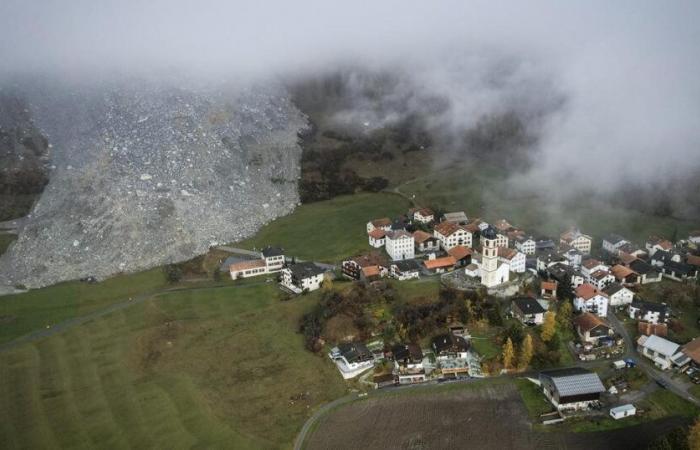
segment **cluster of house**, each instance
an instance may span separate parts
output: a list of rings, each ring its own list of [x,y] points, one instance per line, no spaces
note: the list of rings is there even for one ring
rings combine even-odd
[[[548,280],[542,282],[543,294],[546,287],[554,290],[561,285],[567,285],[573,292],[573,308],[581,314],[574,318],[574,326],[583,344],[588,346],[611,345],[618,340],[606,320],[609,308],[626,308],[630,318],[637,320],[640,334],[665,336],[670,310],[667,305],[645,301],[636,297],[633,289],[639,285],[661,281],[662,277],[678,281],[697,278],[696,254],[697,249],[687,244],[690,240],[677,245],[658,237],[650,237],[642,248],[617,235],[607,235],[602,242],[603,258],[599,259],[590,256],[591,238],[574,231],[562,234],[560,242],[566,246],[538,253],[538,270]]]
[[[446,332],[432,338],[429,351],[424,351],[417,343],[398,343],[381,351],[371,352],[366,345],[361,343],[342,343],[332,349],[328,355],[330,359],[334,361],[344,379],[354,378],[372,368],[381,361],[389,361],[393,364],[391,373],[382,381],[397,385],[421,383],[436,378],[448,378],[460,376],[481,377],[480,359],[471,351],[470,338],[463,324],[456,322],[451,322],[447,327]]]
[[[230,276],[233,280],[268,274],[279,274],[279,283],[282,288],[296,294],[313,291],[320,288],[327,270],[312,262],[294,262],[288,263],[281,248],[268,246],[260,252],[258,258],[242,260],[229,265]]]
[[[344,274],[354,279],[367,279],[389,275],[402,279],[418,277],[422,274],[436,274],[461,269],[470,277],[478,278],[481,284],[487,287],[494,287],[510,281],[511,273],[522,273],[526,271],[528,255],[534,255],[537,248],[537,241],[503,219],[491,224],[478,218],[470,220],[464,212],[448,212],[439,217],[429,208],[413,208],[405,215],[395,219],[383,218],[372,220],[366,226],[369,245],[376,249],[384,248],[386,255],[385,259],[370,253],[353,258],[343,262]],[[580,245],[575,237],[571,242]]]

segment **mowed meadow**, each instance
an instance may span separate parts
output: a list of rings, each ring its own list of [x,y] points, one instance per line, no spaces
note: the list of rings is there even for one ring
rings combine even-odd
[[[146,272],[123,275],[95,284],[70,282],[13,296],[0,297],[0,342],[11,346],[13,340],[36,331],[60,328],[61,324],[134,299],[126,307],[84,323],[72,325],[54,335],[0,352],[0,442],[3,448],[289,448],[300,427],[319,405],[346,394],[347,386],[327,358],[306,352],[298,330],[299,318],[318,301],[315,293],[281,302],[277,285],[261,279],[167,285],[161,268]],[[269,244],[284,246],[288,254],[302,258],[336,262],[343,257],[367,249],[365,223],[371,218],[396,215],[408,209],[408,201],[394,194],[362,194],[300,206],[293,214],[270,223],[252,239],[235,245],[260,248]]]
[[[304,350],[301,336],[296,333],[299,317],[315,300],[314,294],[280,303],[275,284],[248,283],[235,286],[168,293],[31,344],[0,354],[0,440],[5,448],[180,448],[203,447],[248,448],[289,448],[300,426],[317,406],[344,394],[345,386],[332,365]]]

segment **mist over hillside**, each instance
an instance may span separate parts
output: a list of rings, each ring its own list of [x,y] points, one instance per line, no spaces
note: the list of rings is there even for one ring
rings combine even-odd
[[[359,190],[377,190],[429,171],[463,167],[465,178],[484,164],[504,170],[503,189],[536,195],[554,211],[583,199],[638,209],[662,216],[700,218],[700,80],[695,45],[700,39],[700,9],[697,3],[603,2],[569,5],[549,1],[492,3],[447,1],[434,5],[386,0],[367,5],[318,2],[154,1],[137,5],[117,1],[33,2],[9,0],[0,4],[0,94],[28,106],[4,109],[26,117],[27,126],[3,128],[4,162],[37,161],[37,179],[20,188],[15,176],[7,193],[27,192],[30,199],[50,180],[15,245],[0,263],[5,283],[35,286],[74,277],[134,270],[203,253],[213,242],[232,241],[251,234],[264,222],[291,211],[300,199],[296,181],[303,171],[313,174],[299,186],[303,200],[319,200]],[[296,133],[306,127],[305,113],[321,131],[302,159]],[[26,201],[13,210],[26,212],[32,202]],[[18,129],[37,139],[15,138]],[[386,181],[376,167],[393,172]]]

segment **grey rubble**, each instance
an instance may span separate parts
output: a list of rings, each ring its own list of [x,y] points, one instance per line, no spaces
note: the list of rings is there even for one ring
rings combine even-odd
[[[52,166],[50,181],[19,234],[17,241],[0,260],[0,285],[36,288],[67,280],[91,276],[101,279],[120,272],[132,272],[187,259],[206,252],[211,245],[236,241],[251,235],[265,223],[291,212],[298,203],[297,182],[300,175],[298,132],[307,126],[306,118],[291,103],[283,89],[269,86],[244,89],[190,89],[146,83],[131,83],[127,85],[101,86],[86,89],[44,86],[25,90],[36,123],[47,137],[51,146]]]

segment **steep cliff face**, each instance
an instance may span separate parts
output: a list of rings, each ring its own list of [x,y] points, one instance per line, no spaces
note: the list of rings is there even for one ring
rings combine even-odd
[[[50,180],[13,246],[0,260],[0,284],[38,287],[65,280],[91,276],[102,278],[123,271],[136,271],[166,263],[184,260],[205,252],[213,244],[234,241],[253,234],[264,223],[292,211],[299,201],[297,187],[300,152],[297,133],[306,127],[306,118],[290,103],[284,90],[271,86],[242,89],[218,88],[183,88],[172,85],[133,83],[84,87],[45,85],[23,88],[32,115],[52,146]]]

